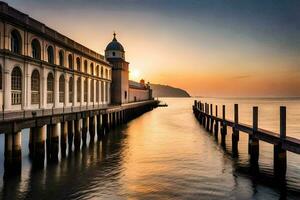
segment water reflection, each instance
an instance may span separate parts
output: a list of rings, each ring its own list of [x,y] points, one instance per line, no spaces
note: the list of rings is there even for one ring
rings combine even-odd
[[[240,133],[238,157],[232,158],[231,128],[227,128],[227,135],[222,143],[219,129],[218,139],[214,134],[208,132],[197,122],[192,113],[191,107],[194,99],[166,99],[169,108],[159,108],[147,113],[124,126],[111,131],[111,133],[100,142],[90,143],[88,136],[86,145],[78,152],[66,145],[67,152],[65,157],[59,154],[59,162],[45,162],[42,167],[36,167],[30,160],[28,156],[28,133],[23,133],[22,158],[22,170],[21,175],[2,180],[0,195],[2,199],[100,199],[221,199],[267,199],[282,198],[297,199],[300,195],[299,191],[300,185],[300,160],[299,155],[288,153],[288,165],[287,178],[285,182],[279,182],[273,178],[273,146],[264,142],[260,142],[260,150],[259,161],[257,165],[251,165],[248,150],[248,135]],[[268,124],[274,128],[278,124],[274,120]],[[292,102],[289,106],[296,107],[300,102]],[[281,102],[275,102],[272,106],[276,109]],[[241,108],[253,103],[247,101],[247,105],[243,104]],[[269,115],[267,119],[261,118],[262,122],[270,119]],[[293,128],[299,128],[299,125],[293,124]],[[261,108],[274,112],[269,108]],[[288,123],[294,123],[294,119]],[[0,168],[3,175],[4,170]]]

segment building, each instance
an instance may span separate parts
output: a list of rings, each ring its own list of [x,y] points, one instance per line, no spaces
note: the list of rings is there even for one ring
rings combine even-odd
[[[152,99],[152,91],[149,86],[145,84],[144,79],[139,83],[133,81],[129,81],[129,63],[125,59],[125,52],[124,48],[121,43],[117,41],[115,32],[113,38],[113,39],[107,46],[105,51],[105,55],[106,59],[112,66],[112,80],[113,80],[111,89],[111,99],[112,103],[116,104],[120,104],[139,101],[147,100]]]
[[[122,104],[137,101],[152,99],[151,89],[144,84],[134,85],[128,80],[129,70],[128,71],[129,63],[125,61],[125,52],[123,46],[119,43],[114,35],[113,41],[109,43],[105,51],[105,57],[80,44],[52,29],[42,23],[11,7],[4,2],[0,2],[0,104],[2,111],[7,112],[26,110],[37,110],[59,108],[64,109],[82,107],[107,106],[112,103],[115,104]]]

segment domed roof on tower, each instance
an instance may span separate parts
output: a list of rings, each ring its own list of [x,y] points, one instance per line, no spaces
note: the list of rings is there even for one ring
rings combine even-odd
[[[121,43],[118,42],[116,38],[116,33],[114,32],[113,36],[114,36],[112,41],[108,44],[105,51],[109,51],[113,50],[116,51],[120,51],[124,52],[124,48]]]

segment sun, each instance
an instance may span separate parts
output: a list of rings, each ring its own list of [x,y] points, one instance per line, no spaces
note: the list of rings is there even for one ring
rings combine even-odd
[[[140,71],[134,68],[133,67],[130,71],[129,76],[130,80],[139,81],[140,81],[141,77]]]

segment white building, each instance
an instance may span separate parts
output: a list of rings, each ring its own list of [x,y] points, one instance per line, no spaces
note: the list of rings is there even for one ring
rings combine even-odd
[[[95,52],[50,28],[44,24],[13,8],[4,2],[0,2],[0,107],[4,112],[51,109],[70,109],[106,106],[111,103],[118,104],[152,99],[151,89],[144,84],[140,84],[140,87],[132,86],[128,79],[128,67],[129,63],[125,61],[125,52],[123,46],[116,40],[115,35],[113,40],[107,47],[105,51],[105,57]]]
[[[110,65],[103,56],[91,50],[37,21],[7,5],[1,1],[0,6],[0,104],[1,108],[5,111],[42,109],[53,108],[105,105],[110,104],[110,89],[112,78],[111,74],[112,69]]]

